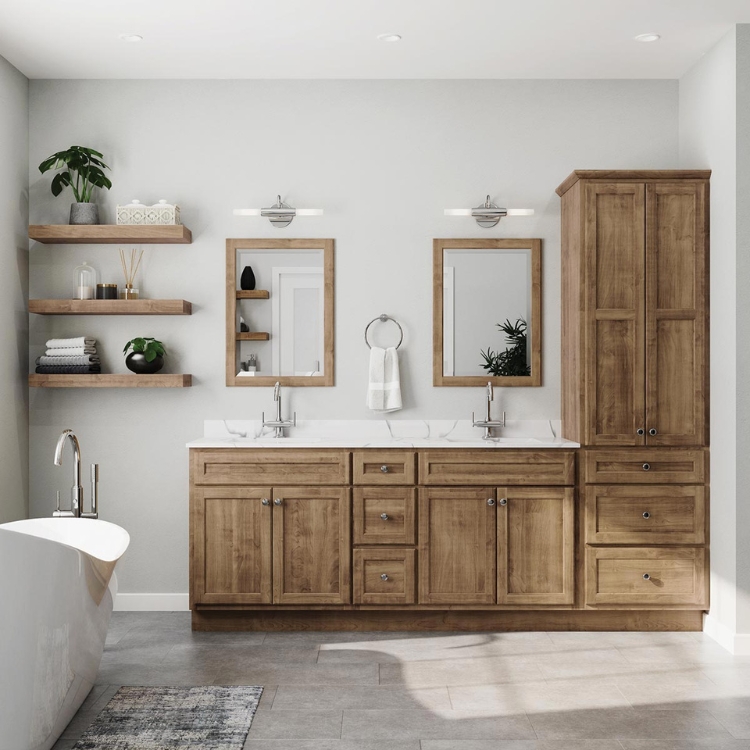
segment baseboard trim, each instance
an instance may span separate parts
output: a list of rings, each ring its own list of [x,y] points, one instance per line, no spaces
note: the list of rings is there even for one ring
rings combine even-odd
[[[145,612],[168,611],[189,611],[189,594],[169,593],[118,593],[114,605],[114,611]]]
[[[731,654],[741,656],[745,656],[750,655],[750,634],[735,633],[725,625],[719,622],[709,614],[704,615],[703,631]]]

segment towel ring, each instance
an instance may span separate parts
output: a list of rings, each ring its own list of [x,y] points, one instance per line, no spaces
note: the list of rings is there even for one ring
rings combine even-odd
[[[403,341],[404,335],[402,326],[398,322],[397,320],[385,314],[380,315],[368,323],[365,329],[364,336],[368,348],[372,349],[367,337],[369,329],[374,322],[383,322],[392,321],[398,328],[400,332],[400,338],[398,343],[395,348],[398,349],[401,345]]]

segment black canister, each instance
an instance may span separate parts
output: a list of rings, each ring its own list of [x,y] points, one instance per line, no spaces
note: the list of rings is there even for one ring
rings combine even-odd
[[[96,299],[101,300],[116,300],[118,297],[118,288],[117,284],[96,284]]]

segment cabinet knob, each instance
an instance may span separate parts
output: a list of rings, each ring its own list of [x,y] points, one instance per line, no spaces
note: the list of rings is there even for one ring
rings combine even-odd
[[[650,580],[650,574],[648,573],[644,573],[642,577],[643,577],[644,580]]]
[[[389,520],[389,517],[387,513],[382,513],[380,516],[381,520],[385,521]]]
[[[282,504],[282,500],[281,498],[278,498],[274,499],[274,505],[277,506],[281,506]]]
[[[640,436],[642,436],[645,434],[645,430],[642,428],[640,428],[636,430],[636,434]]]
[[[501,498],[499,502],[500,506],[506,506],[508,501],[507,498]]]
[[[657,429],[653,428],[652,428],[648,430],[649,435],[653,436],[657,435]]]
[[[383,573],[380,577],[382,581],[387,581],[389,580],[389,576],[387,574]]]
[[[643,470],[645,471],[649,471],[651,467],[649,463],[644,463],[642,466]]]
[[[381,472],[385,474],[389,472],[389,467],[386,465],[381,465],[380,470]]]
[[[650,512],[646,511],[642,513],[642,517],[645,519],[649,519],[651,516]]]
[[[495,505],[495,501],[493,498],[489,498],[488,500],[487,498],[487,505],[489,506],[493,506]]]
[[[269,506],[270,504],[270,500],[267,498],[262,498],[261,501],[262,505],[265,506]]]

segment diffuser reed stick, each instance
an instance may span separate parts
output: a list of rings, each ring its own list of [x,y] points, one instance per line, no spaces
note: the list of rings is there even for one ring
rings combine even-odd
[[[125,287],[120,294],[120,299],[138,299],[139,295],[139,290],[134,287],[135,280],[144,252],[142,248],[139,255],[135,247],[131,249],[130,258],[127,259],[125,252],[122,248],[119,248],[120,259],[125,279]]]

